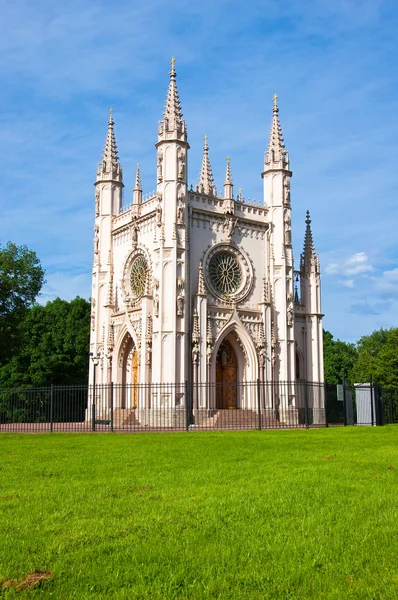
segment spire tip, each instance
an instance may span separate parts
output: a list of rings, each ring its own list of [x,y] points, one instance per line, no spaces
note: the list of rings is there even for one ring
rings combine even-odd
[[[175,66],[175,62],[176,60],[174,56],[172,56],[170,64],[171,64],[170,78],[171,77],[175,77],[176,75]]]

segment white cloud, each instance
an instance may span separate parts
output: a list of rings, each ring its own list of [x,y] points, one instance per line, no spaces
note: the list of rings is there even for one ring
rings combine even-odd
[[[44,286],[38,300],[40,304],[44,304],[48,301],[51,301],[58,297],[69,301],[78,296],[88,299],[91,293],[91,273],[76,274],[72,274],[65,271],[57,271],[47,276],[47,282]]]
[[[352,279],[348,279],[346,280],[340,280],[339,283],[340,283],[344,286],[348,288],[354,288],[354,280]]]
[[[376,283],[378,288],[385,291],[398,291],[398,268],[383,272],[381,277],[376,277],[372,278]]]
[[[334,275],[336,274],[349,277],[361,275],[373,271],[373,266],[369,262],[369,258],[365,252],[358,252],[345,259],[344,259],[339,262],[330,262],[325,268],[325,273],[329,275]],[[347,287],[353,287],[353,282],[352,285],[348,284]]]

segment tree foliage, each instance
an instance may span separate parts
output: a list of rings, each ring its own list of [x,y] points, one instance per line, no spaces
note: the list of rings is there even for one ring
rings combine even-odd
[[[42,306],[37,304],[27,311],[19,325],[19,333],[21,341],[18,351],[14,354],[7,364],[0,368],[0,385],[5,387],[30,386],[47,386],[53,384],[87,384],[88,371],[89,334],[90,320],[90,302],[78,297],[68,302],[59,298]]]
[[[347,381],[352,382],[352,373],[358,357],[358,353],[354,344],[344,342],[338,339],[334,340],[333,335],[324,329],[323,336],[324,358],[324,365],[325,381],[336,384],[341,383],[343,370]]]
[[[390,387],[398,387],[398,328],[375,330],[371,335],[360,338],[357,344],[358,352],[358,356],[353,373],[356,382],[365,382],[371,379],[378,384]]]
[[[343,369],[346,378],[351,384],[369,382],[371,378],[374,383],[388,387],[398,387],[398,328],[376,330],[371,334],[360,338],[356,345],[343,342],[339,340],[334,340],[330,332],[324,330],[324,362],[325,380],[329,383],[340,383]]]
[[[18,246],[8,241],[5,247],[0,248],[0,365],[12,356],[18,343],[19,323],[24,316],[28,308],[32,306],[44,282],[44,271],[36,254],[25,246]]]

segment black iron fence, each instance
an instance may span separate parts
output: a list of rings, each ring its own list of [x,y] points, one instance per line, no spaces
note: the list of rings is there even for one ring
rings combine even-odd
[[[305,428],[355,424],[362,425],[379,425],[398,422],[398,389],[388,389],[369,384],[357,386],[322,384],[303,381],[265,382],[259,380],[252,382],[235,382],[220,384],[145,384],[129,385],[111,384],[91,386],[56,386],[37,388],[0,389],[0,431],[53,432],[124,431],[128,432],[178,430],[255,429]]]

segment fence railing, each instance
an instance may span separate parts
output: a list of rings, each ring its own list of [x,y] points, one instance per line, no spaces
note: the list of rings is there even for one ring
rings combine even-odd
[[[99,384],[94,387],[85,385],[6,389],[0,389],[0,431],[52,432],[61,431],[77,432],[104,431],[118,431],[137,432],[142,431],[238,429],[269,429],[319,427],[353,424],[364,425],[378,425],[398,422],[398,390],[382,388],[369,384],[363,384],[352,389],[346,385],[335,385],[302,381],[264,382],[259,380],[252,382],[235,382],[219,384],[195,384],[186,382],[175,384]]]

